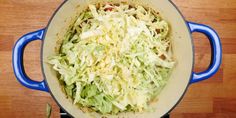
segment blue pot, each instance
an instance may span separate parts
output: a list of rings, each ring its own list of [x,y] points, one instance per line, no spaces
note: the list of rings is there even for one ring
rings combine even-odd
[[[215,74],[219,68],[221,63],[222,57],[222,47],[220,42],[220,38],[214,30],[208,26],[191,22],[186,21],[176,7],[171,1],[163,0],[149,0],[151,1],[143,0],[145,1],[137,0],[129,0],[128,2],[131,4],[139,4],[148,5],[153,8],[161,12],[170,24],[172,29],[174,54],[176,50],[176,55],[178,63],[176,68],[176,72],[173,72],[172,78],[170,78],[169,82],[162,92],[160,96],[160,103],[157,103],[157,106],[161,106],[158,111],[154,113],[150,113],[143,115],[146,117],[160,117],[169,112],[177,105],[182,98],[187,89],[189,85],[209,78]],[[55,38],[58,32],[66,26],[67,22],[64,22],[65,19],[70,19],[75,13],[75,9],[81,10],[89,3],[82,0],[73,0],[69,1],[65,1],[57,10],[54,14],[46,28],[33,32],[27,34],[21,37],[16,43],[13,50],[12,61],[14,72],[17,79],[22,85],[28,88],[48,92],[50,92],[53,97],[58,104],[60,106],[66,111],[70,114],[75,117],[88,117],[78,109],[76,112],[77,107],[64,97],[64,93],[60,90],[60,86],[57,80],[54,72],[50,71],[50,66],[45,63],[47,56],[54,52],[53,48],[55,47],[57,38]],[[42,71],[44,76],[44,80],[40,82],[32,80],[28,77],[24,71],[23,62],[23,55],[25,46],[30,42],[36,40],[42,40],[42,50],[41,55]],[[198,32],[203,34],[207,36],[210,42],[212,54],[211,62],[208,69],[202,72],[198,73],[193,72],[194,56],[194,48],[191,37],[191,33]],[[142,115],[132,115],[129,114],[124,116],[133,117],[142,117]],[[92,0],[91,0],[91,4],[98,1]],[[78,9],[78,4],[80,5]]]

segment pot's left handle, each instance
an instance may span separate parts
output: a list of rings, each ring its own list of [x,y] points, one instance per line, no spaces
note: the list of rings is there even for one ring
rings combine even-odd
[[[37,31],[29,33],[21,37],[16,43],[13,49],[12,58],[13,67],[15,75],[18,81],[24,86],[31,89],[39,90],[48,92],[48,87],[46,85],[45,80],[39,82],[32,80],[26,75],[23,64],[23,57],[25,46],[30,42],[36,40],[43,40],[43,36],[44,36],[45,29],[42,29]]]

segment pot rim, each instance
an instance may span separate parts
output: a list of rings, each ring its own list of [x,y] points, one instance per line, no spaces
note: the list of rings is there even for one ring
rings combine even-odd
[[[61,109],[65,112],[71,117],[73,117],[67,110],[62,107],[62,106],[55,97],[52,93],[46,78],[46,76],[44,72],[43,59],[43,54],[44,40],[48,30],[48,28],[50,25],[54,17],[60,9],[65,3],[69,1],[70,0],[64,0],[55,11],[49,20],[47,26],[45,28],[45,32],[43,36],[43,39],[41,44],[40,61],[41,65],[41,69],[43,76],[43,77],[48,88],[48,91],[54,100],[60,108]],[[192,56],[193,58],[191,70],[192,70],[190,75],[188,84],[185,89],[178,101],[174,104],[170,110],[165,113],[162,117],[165,116],[171,112],[180,102],[183,98],[185,94],[189,87],[191,79],[192,79],[193,75],[193,71],[195,59],[195,55],[194,55],[195,53],[194,46],[192,38],[192,35],[190,35],[190,37],[192,46],[192,50],[193,54]],[[189,33],[190,34],[191,34],[190,28],[189,27],[187,23],[187,21],[181,12],[175,4],[170,0],[168,0],[173,6],[181,16],[184,21]]]

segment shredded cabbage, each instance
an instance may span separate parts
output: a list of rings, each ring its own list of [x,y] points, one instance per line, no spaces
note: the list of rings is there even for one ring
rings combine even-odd
[[[115,114],[119,112],[130,111],[140,112],[148,109],[150,102],[155,99],[167,82],[171,70],[174,66],[175,62],[172,55],[170,38],[168,37],[169,29],[168,23],[162,19],[159,13],[155,12],[151,9],[146,9],[141,6],[131,6],[123,3],[118,5],[111,4],[97,5],[90,5],[87,11],[82,12],[71,26],[62,41],[58,54],[49,57],[49,62],[53,67],[53,69],[59,73],[59,79],[63,84],[63,88],[67,96],[71,98],[74,103],[84,108],[88,108],[101,113],[106,114],[110,113]]]

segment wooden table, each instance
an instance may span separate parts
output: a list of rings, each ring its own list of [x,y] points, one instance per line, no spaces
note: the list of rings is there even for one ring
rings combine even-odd
[[[227,117],[231,118],[236,117],[236,37],[236,0],[172,0],[180,9],[187,20],[210,25],[219,33],[223,46],[223,60],[221,68],[215,76],[208,80],[191,85],[180,104],[171,112],[171,117],[175,118],[190,117],[202,118],[215,117]],[[45,27],[56,8],[64,1],[61,0],[0,0],[0,117],[2,118],[6,117],[13,118],[45,118],[46,111],[46,103],[51,103],[53,108],[52,117],[55,118],[59,117],[59,108],[48,93],[31,90],[24,87],[17,82],[13,73],[12,66],[12,48],[17,39],[24,34]],[[42,76],[40,66],[40,51],[41,41],[34,41],[26,47],[24,56],[26,73],[32,78],[36,80],[42,80]],[[195,70],[199,72],[207,68],[210,61],[211,52],[210,49],[209,42],[203,34],[194,33],[193,35],[196,52],[195,65]]]

